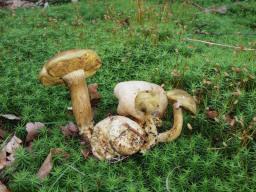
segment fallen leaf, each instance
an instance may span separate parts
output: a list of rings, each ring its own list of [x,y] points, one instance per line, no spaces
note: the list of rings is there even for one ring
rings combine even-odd
[[[5,151],[11,154],[13,154],[17,148],[18,148],[22,145],[20,145],[22,142],[23,141],[14,135],[4,148],[5,148]]]
[[[5,131],[1,129],[0,130],[0,139],[3,139],[5,134]]]
[[[86,159],[89,157],[90,151],[91,150],[85,149],[81,149],[81,152],[85,160]]]
[[[237,67],[233,67],[231,68],[233,72],[240,73],[242,71],[241,68]]]
[[[4,168],[7,164],[6,159],[6,153],[3,149],[1,152],[0,150],[0,170]]]
[[[66,125],[61,127],[62,132],[64,135],[65,136],[77,136],[79,132],[78,128],[77,127],[73,122],[70,122]]]
[[[60,148],[52,148],[44,161],[37,173],[37,176],[42,180],[49,175],[50,171],[52,170],[53,166],[52,160],[53,156],[60,154],[65,154],[63,155],[67,154],[66,155],[68,154],[64,152],[64,150]]]
[[[130,25],[130,23],[129,18],[127,18],[123,19],[117,20],[117,24],[121,27],[125,27]]]
[[[233,116],[230,115],[226,115],[225,118],[226,123],[230,126],[233,127],[235,126],[236,120]]]
[[[35,7],[35,4],[32,2],[21,0],[4,0],[6,1],[0,2],[0,6],[12,9],[16,9],[21,7],[26,8],[31,7]]]
[[[181,77],[181,74],[178,70],[174,69],[171,73],[172,76],[175,77]]]
[[[236,91],[231,94],[234,96],[240,96],[241,94],[241,93],[240,89],[236,89]]]
[[[46,126],[43,123],[39,122],[30,122],[26,124],[26,130],[28,133],[26,137],[26,142],[30,142],[34,140],[38,135],[40,133],[40,129],[41,129]]]
[[[13,114],[1,114],[0,117],[2,117],[9,120],[20,120],[21,118]]]
[[[209,80],[203,79],[203,84],[210,85],[213,83]]]
[[[27,147],[26,148],[28,152],[32,152],[32,147],[33,143],[31,142],[29,142]]]
[[[226,5],[222,5],[224,6],[216,7],[205,8],[204,7],[203,12],[208,13],[214,13],[225,14],[226,13],[228,9]]]
[[[0,192],[10,192],[10,190],[8,190],[6,186],[0,181]]]
[[[255,78],[255,76],[251,74],[249,74],[249,78],[252,80],[256,79]]]
[[[15,161],[15,153],[18,148],[21,147],[22,140],[21,140],[17,137],[14,135],[10,140],[3,148],[0,153],[0,170],[4,168],[5,166],[9,165],[13,162]]]
[[[252,128],[256,127],[256,116],[254,117],[253,118],[249,124],[248,128],[250,129],[254,129]]]
[[[219,115],[217,111],[213,110],[209,110],[211,109],[207,110],[206,115],[207,113],[207,117],[210,119],[214,119],[215,121],[218,116]]]

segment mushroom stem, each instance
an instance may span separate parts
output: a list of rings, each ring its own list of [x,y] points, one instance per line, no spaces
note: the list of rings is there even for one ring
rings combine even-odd
[[[173,108],[174,120],[173,127],[169,130],[165,132],[161,133],[157,136],[157,141],[158,143],[163,142],[169,142],[175,140],[181,134],[183,123],[183,119],[182,110],[179,106],[178,109],[176,106],[178,105],[174,104],[173,104]]]
[[[73,111],[77,124],[78,125],[80,134],[86,137],[86,139],[90,139],[93,125],[93,116],[91,107],[89,94],[87,84],[85,80],[85,74],[84,70],[76,70],[64,76],[63,79],[68,87],[70,92]]]
[[[148,115],[144,115],[146,116],[145,122],[146,123],[142,126],[146,134],[145,141],[145,142],[140,151],[142,152],[140,153],[145,153],[148,149],[152,148],[156,143],[156,139],[158,132],[157,133],[157,128],[155,124],[152,116],[147,114]]]

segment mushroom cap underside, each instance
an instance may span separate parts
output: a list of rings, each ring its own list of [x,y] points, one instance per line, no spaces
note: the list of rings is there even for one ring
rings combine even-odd
[[[172,89],[174,90],[167,91],[167,98],[172,102],[177,102],[178,105],[184,108],[194,114],[196,114],[196,103],[193,97],[185,91],[180,89]]]
[[[71,72],[82,69],[85,73],[85,77],[89,77],[93,75],[101,66],[101,60],[100,58],[95,51],[87,49],[75,49],[77,50],[72,50],[61,52],[59,53],[48,61],[43,67],[39,75],[39,78],[43,85],[49,85],[60,84],[64,83],[62,77]]]

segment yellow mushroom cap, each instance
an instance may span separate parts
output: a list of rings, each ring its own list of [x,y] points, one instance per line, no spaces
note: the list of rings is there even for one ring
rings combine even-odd
[[[172,89],[174,90],[167,91],[167,96],[169,100],[169,101],[174,102],[178,102],[178,105],[181,106],[189,111],[194,114],[196,114],[196,104],[194,98],[189,94],[186,91],[178,89]]]
[[[61,52],[59,53],[48,61],[43,67],[39,75],[39,78],[43,85],[49,85],[60,84],[64,83],[62,77],[71,72],[82,69],[84,70],[86,78],[92,76],[101,66],[101,60],[100,58],[95,51],[87,49],[75,49],[77,50],[72,50]]]

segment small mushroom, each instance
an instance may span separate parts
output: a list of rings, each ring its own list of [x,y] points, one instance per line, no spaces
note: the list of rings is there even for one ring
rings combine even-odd
[[[178,89],[174,89],[174,90],[169,91],[168,90],[167,95],[169,102],[173,103],[173,107],[174,119],[173,127],[169,130],[165,132],[161,133],[157,136],[157,142],[169,142],[175,140],[180,135],[182,130],[183,122],[182,108],[183,108],[189,111],[193,114],[196,114],[196,104],[192,96],[185,91],[183,90]]]
[[[70,91],[73,111],[80,133],[88,139],[91,137],[91,130],[93,126],[93,116],[90,101],[87,84],[85,79],[93,75],[101,66],[101,61],[99,57],[95,52],[91,50],[82,49],[80,50],[71,50],[62,52],[58,54],[48,61],[43,67],[39,75],[39,79],[43,85],[47,85],[66,84]]]
[[[146,133],[145,142],[141,149],[142,154],[156,144],[156,137],[158,134],[157,129],[157,125],[161,124],[161,118],[164,114],[166,110],[168,104],[168,100],[166,94],[164,90],[161,86],[151,83],[143,81],[129,81],[125,82],[122,82],[116,85],[114,92],[115,96],[119,99],[119,102],[117,110],[118,114],[126,116],[130,116],[134,118],[143,128]]]
[[[138,123],[126,117],[122,116],[110,116],[96,124],[93,130],[92,136],[90,142],[92,150],[93,155],[99,159],[102,160],[106,159],[109,160],[116,158],[121,158],[119,157],[131,155],[139,151],[144,143],[145,134],[144,130],[140,127]]]

